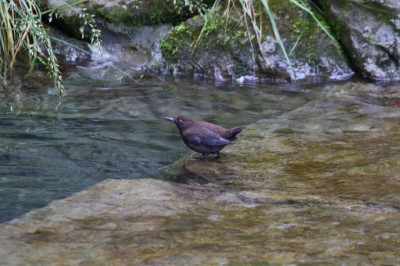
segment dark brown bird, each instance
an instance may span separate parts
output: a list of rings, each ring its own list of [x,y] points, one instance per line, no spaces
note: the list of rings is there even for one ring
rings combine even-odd
[[[244,126],[240,126],[229,129],[224,128],[218,125],[202,121],[196,121],[186,116],[180,116],[176,118],[164,117],[169,121],[174,122],[179,130],[183,141],[188,147],[197,152],[202,153],[202,155],[215,154],[219,155],[219,151],[229,144],[234,140],[236,135],[240,133],[245,127]]]

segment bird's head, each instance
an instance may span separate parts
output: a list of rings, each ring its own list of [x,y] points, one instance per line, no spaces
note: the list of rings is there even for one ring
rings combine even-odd
[[[187,116],[178,116],[177,118],[165,117],[165,119],[169,121],[174,122],[179,129],[184,129],[190,126],[191,125],[195,122],[194,120]]]

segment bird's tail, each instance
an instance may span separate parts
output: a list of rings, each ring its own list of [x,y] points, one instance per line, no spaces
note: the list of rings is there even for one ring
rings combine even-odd
[[[231,133],[232,133],[232,137],[234,137],[238,134],[244,129],[245,129],[245,126],[240,126],[230,129]]]

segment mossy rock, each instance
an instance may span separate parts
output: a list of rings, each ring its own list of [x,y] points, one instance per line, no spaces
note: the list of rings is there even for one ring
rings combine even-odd
[[[251,61],[251,52],[247,48],[251,46],[249,40],[245,35],[245,28],[232,16],[227,24],[224,18],[219,16],[217,11],[215,15],[206,22],[203,17],[197,16],[178,25],[161,41],[160,46],[162,52],[167,62],[175,68],[186,74],[190,74],[201,73],[207,76],[213,76],[216,71],[221,70],[223,76],[240,76],[250,73],[254,74],[247,61]]]
[[[107,27],[107,23],[114,24],[121,24],[132,27],[139,26],[154,25],[162,23],[167,23],[176,24],[187,16],[192,14],[184,10],[185,14],[175,8],[173,1],[158,0],[140,1],[136,0],[132,1],[125,0],[119,1],[97,0],[90,0],[68,9],[60,9],[55,12],[57,15],[53,17],[51,24],[56,28],[69,35],[81,40],[82,35],[80,29],[84,24],[84,19],[81,18],[83,12],[93,16],[99,26],[101,25]],[[56,9],[67,4],[58,0],[39,0],[38,3],[42,10],[49,10]],[[87,41],[91,35],[88,35]],[[73,2],[68,3],[73,5]]]
[[[115,5],[103,4],[100,2],[95,2],[93,1],[92,5],[95,11],[102,17],[107,21],[113,23],[121,23],[132,26],[151,25],[168,22],[172,22],[177,19],[178,15],[171,1],[152,0],[154,1],[130,1],[125,4],[121,5]]]
[[[352,70],[348,67],[346,58],[336,44],[327,37],[309,14],[289,1],[279,1],[275,0],[268,2],[275,17],[276,23],[280,31],[280,35],[285,48],[291,59],[292,69],[289,65],[276,39],[268,17],[264,13],[263,17],[257,17],[257,21],[263,21],[258,26],[264,33],[258,41],[253,31],[243,19],[243,12],[238,9],[231,10],[228,18],[221,16],[224,12],[224,6],[220,6],[213,14],[207,17],[195,17],[175,27],[161,42],[161,50],[172,72],[182,72],[186,74],[201,74],[207,77],[211,76],[223,79],[239,79],[248,76],[265,78],[275,80],[301,79],[318,76],[346,78],[352,75]]]

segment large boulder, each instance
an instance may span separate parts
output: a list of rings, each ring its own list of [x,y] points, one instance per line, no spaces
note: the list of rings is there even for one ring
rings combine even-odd
[[[330,25],[347,54],[352,64],[357,72],[370,79],[380,81],[400,81],[400,2],[396,0],[380,1],[374,1],[370,0],[366,1],[328,0],[317,1],[325,13]]]

